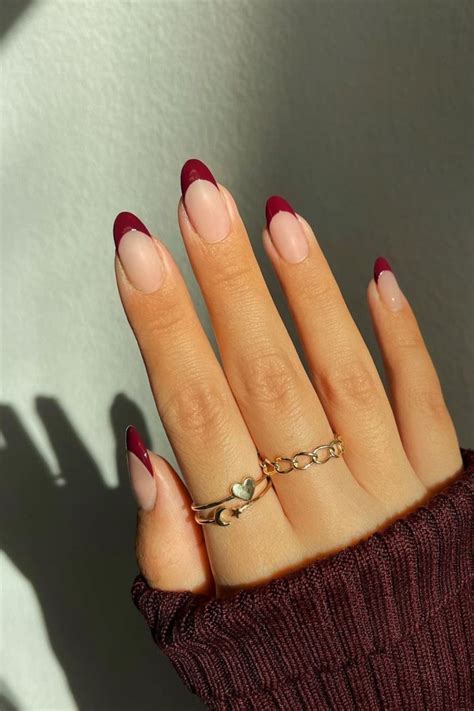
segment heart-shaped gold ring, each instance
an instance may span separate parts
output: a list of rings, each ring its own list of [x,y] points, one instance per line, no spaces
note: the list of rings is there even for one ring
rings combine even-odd
[[[231,486],[231,495],[219,501],[201,505],[192,504],[192,509],[197,512],[194,519],[200,524],[215,524],[222,527],[226,527],[230,525],[232,517],[239,517],[246,510],[268,492],[273,485],[272,477],[268,474],[256,481],[251,477],[247,477],[241,482],[237,482]],[[239,506],[228,506],[222,505],[234,499],[239,499],[244,502]],[[210,508],[214,509],[209,517],[201,516],[199,511]],[[256,488],[261,482],[266,482],[264,487],[257,493]]]
[[[242,483],[236,483],[232,485],[231,490],[234,497],[241,499],[245,501],[252,499],[255,489],[255,480],[251,477],[246,477]]]
[[[247,475],[242,481],[233,483],[230,487],[230,495],[218,500],[205,504],[197,504],[193,503],[190,508],[194,511],[199,511],[220,506],[234,499],[238,499],[246,502],[252,500],[257,486],[267,478],[266,475],[257,480]]]

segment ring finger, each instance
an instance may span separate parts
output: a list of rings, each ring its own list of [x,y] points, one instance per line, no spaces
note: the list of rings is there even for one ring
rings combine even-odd
[[[274,196],[267,202],[267,227],[264,231],[264,245],[279,277],[294,316],[317,392],[332,425],[337,428],[350,425],[347,435],[347,460],[352,472],[362,485],[378,499],[402,510],[422,497],[427,492],[412,468],[404,450],[390,404],[370,353],[344,301],[336,281],[308,223],[282,198]],[[290,239],[299,245],[301,259],[294,259],[287,246]]]

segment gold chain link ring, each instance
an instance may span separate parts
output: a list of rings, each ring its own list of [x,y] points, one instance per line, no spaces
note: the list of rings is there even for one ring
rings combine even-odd
[[[260,466],[264,474],[272,476],[274,473],[287,474],[294,470],[305,470],[314,464],[319,465],[327,463],[330,459],[340,457],[344,451],[344,446],[342,438],[336,434],[335,437],[330,443],[317,446],[313,450],[299,452],[292,457],[278,456],[272,461],[259,455]]]
[[[201,525],[212,524],[223,526],[229,526],[233,517],[239,518],[241,514],[266,494],[273,485],[272,477],[276,474],[287,474],[294,470],[305,470],[314,464],[319,465],[327,463],[330,459],[340,457],[344,451],[343,439],[338,435],[330,443],[317,446],[312,451],[301,451],[290,457],[278,456],[273,461],[262,457],[258,452],[259,462],[263,475],[260,479],[256,480],[252,477],[246,477],[240,482],[236,482],[230,486],[230,494],[219,500],[204,504],[192,503],[191,508],[195,513],[195,521]],[[201,513],[209,509],[213,509],[208,518]],[[230,501],[244,502],[236,506],[228,505]],[[257,493],[257,488],[262,482],[266,485]]]

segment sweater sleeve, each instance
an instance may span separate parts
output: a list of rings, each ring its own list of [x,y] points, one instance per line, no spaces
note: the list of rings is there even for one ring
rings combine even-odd
[[[400,709],[440,711],[474,708],[470,675],[473,628],[470,590],[473,574],[474,450],[462,450],[464,473],[418,509],[356,545],[252,589],[242,590],[227,598],[208,597],[188,592],[173,592],[151,589],[140,575],[135,580],[132,591],[134,602],[144,615],[157,645],[170,659],[187,687],[213,709],[279,709],[292,710]]]

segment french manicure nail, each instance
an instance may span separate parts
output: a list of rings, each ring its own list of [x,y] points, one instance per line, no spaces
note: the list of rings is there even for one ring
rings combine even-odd
[[[230,220],[225,201],[209,168],[201,161],[197,159],[189,159],[183,166],[181,172],[181,191],[186,212],[196,232],[207,242],[218,242],[225,238],[230,230]]]
[[[157,290],[162,282],[164,274],[162,263],[153,239],[149,231],[142,221],[131,212],[120,212],[115,219],[113,227],[113,234],[116,247],[119,257],[127,277],[134,288],[145,293],[151,293]]]
[[[134,425],[129,425],[126,430],[127,461],[131,485],[139,507],[146,511],[153,510],[156,498],[156,486],[151,461],[146,447]]]
[[[309,252],[309,248],[307,239],[291,205],[283,198],[279,196],[273,195],[267,201],[265,210],[268,229],[272,243],[282,259],[290,263],[297,263],[305,259]]]
[[[379,257],[375,260],[374,267],[374,277],[381,300],[388,309],[392,311],[399,311],[403,306],[403,296],[395,276],[387,259],[383,257]]]

